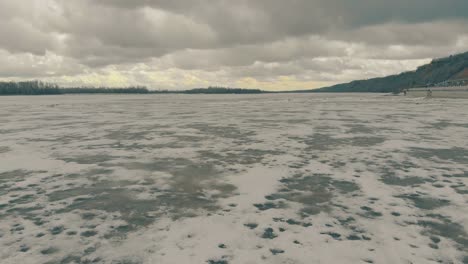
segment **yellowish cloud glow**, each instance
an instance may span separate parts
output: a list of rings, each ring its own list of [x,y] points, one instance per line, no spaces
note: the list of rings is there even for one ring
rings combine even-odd
[[[298,80],[294,77],[288,76],[279,76],[273,81],[260,81],[250,77],[244,78],[237,81],[236,84],[237,87],[248,88],[258,88],[263,90],[276,91],[306,90],[307,89],[316,89],[321,87],[328,86],[335,84],[336,83],[330,82],[310,81],[306,81]]]

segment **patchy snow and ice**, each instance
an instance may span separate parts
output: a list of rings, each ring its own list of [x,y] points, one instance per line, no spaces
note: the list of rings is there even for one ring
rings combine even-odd
[[[407,98],[365,94],[273,94],[269,95],[101,95],[10,97],[0,97],[0,263],[180,263],[468,263],[468,105],[466,100]]]

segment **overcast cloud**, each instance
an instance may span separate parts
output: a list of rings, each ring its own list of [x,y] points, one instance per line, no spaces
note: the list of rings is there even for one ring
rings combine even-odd
[[[376,77],[413,69],[433,58],[468,51],[468,0],[288,0],[192,0],[188,1],[166,0],[0,0],[0,80],[22,80],[37,79],[59,83],[64,86],[85,85],[112,86],[145,85],[153,89],[181,89],[214,85],[281,90],[313,88],[356,79]]]

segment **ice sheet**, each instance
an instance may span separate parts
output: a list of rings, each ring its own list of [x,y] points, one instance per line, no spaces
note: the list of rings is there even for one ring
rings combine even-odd
[[[3,263],[330,263],[468,263],[468,105],[466,100],[409,98],[362,94],[272,94],[264,95],[100,95],[13,97],[0,97],[0,258]]]

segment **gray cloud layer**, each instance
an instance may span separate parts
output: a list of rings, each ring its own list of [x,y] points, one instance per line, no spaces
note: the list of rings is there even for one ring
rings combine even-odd
[[[135,83],[166,88],[182,88],[214,82],[229,85],[245,84],[241,80],[251,77],[260,83],[266,81],[272,82],[280,76],[287,76],[295,80],[313,82],[338,82],[383,75],[413,68],[431,58],[468,50],[468,0],[394,0],[390,1],[376,0],[248,0],[188,1],[166,0],[30,0],[18,1],[0,0],[0,77],[14,79],[39,78],[72,84],[97,82],[101,84]],[[179,80],[169,79],[176,74]],[[369,69],[369,64],[377,69]]]

